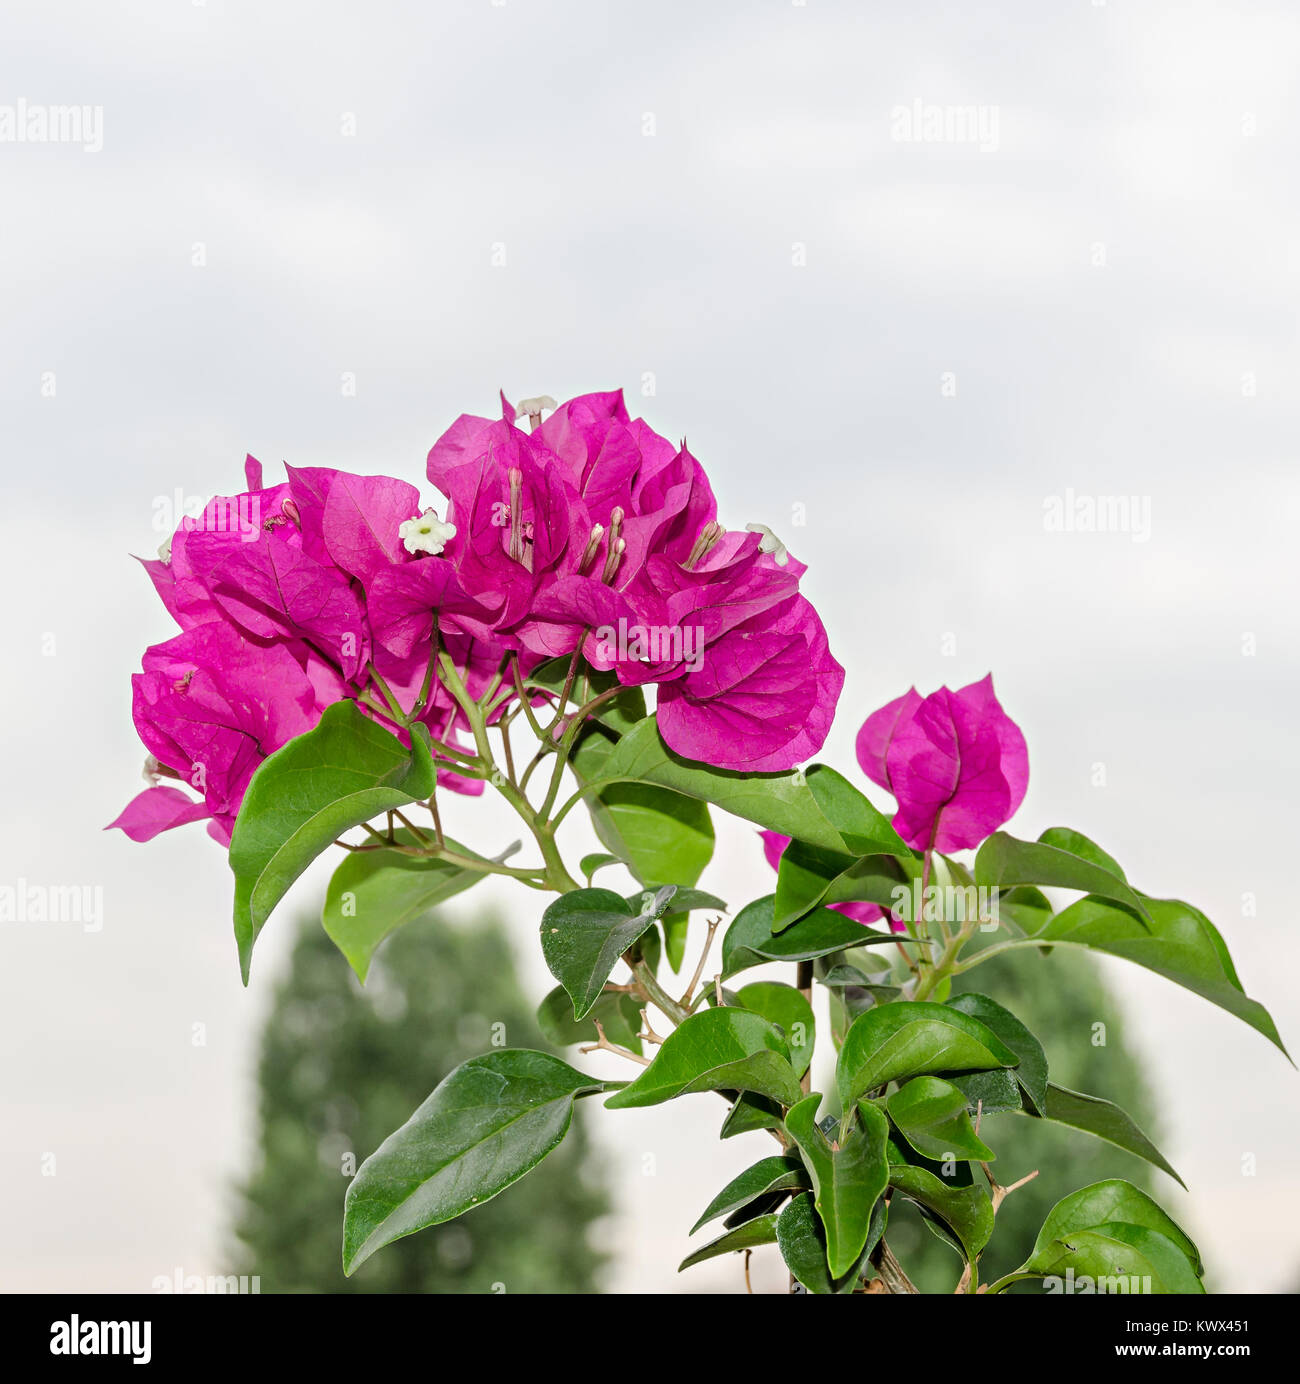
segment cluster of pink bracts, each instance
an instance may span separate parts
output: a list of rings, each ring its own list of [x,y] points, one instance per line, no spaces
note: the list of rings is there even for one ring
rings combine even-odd
[[[316,468],[287,468],[287,481],[264,488],[259,463],[248,458],[246,493],[215,501],[182,524],[162,557],[143,563],[182,633],[147,650],[134,684],[134,722],[160,773],[185,781],[201,800],[161,783],[138,795],[114,824],[139,841],[184,822],[210,818],[210,833],[226,844],[251,775],[267,756],[315,724],[326,705],[369,692],[365,705],[381,721],[379,678],[407,712],[416,708],[434,643],[453,659],[472,697],[481,694],[507,654],[517,653],[523,673],[582,644],[586,660],[629,685],[656,683],[659,727],[668,746],[687,757],[734,770],[786,770],[814,755],[825,739],[844,680],[818,616],[797,588],[804,569],[767,530],[724,530],[707,478],[695,458],[628,415],[620,391],[575,397],[526,431],[504,398],[501,420],[463,416],[433,445],[426,474],[449,503],[441,519],[406,481]],[[456,745],[466,729],[460,709],[436,679],[420,716],[436,739]],[[483,786],[442,762],[446,786],[476,793]]]
[[[1015,813],[1027,792],[1028,758],[1024,735],[997,702],[991,675],[954,693],[945,687],[922,699],[914,688],[869,716],[857,734],[856,748],[859,764],[870,779],[893,794],[899,805],[892,824],[906,843],[915,849],[948,852],[976,847]],[[866,924],[882,920],[885,914],[875,903],[849,902],[830,906]],[[767,831],[761,833],[768,862],[775,870],[791,838]],[[894,931],[907,930],[899,917],[890,919]]]
[[[113,824],[138,842],[195,819],[225,845],[252,774],[268,755],[315,725],[326,705],[351,697],[409,744],[409,730],[385,709],[390,695],[445,745],[466,747],[464,713],[428,665],[436,651],[450,657],[471,698],[481,697],[509,655],[517,656],[523,678],[547,660],[576,652],[626,685],[656,684],[659,729],[671,750],[719,769],[787,771],[821,749],[845,679],[817,614],[797,588],[805,569],[767,529],[726,530],[719,524],[710,484],[696,459],[626,413],[621,391],[578,396],[541,418],[542,400],[504,408],[499,421],[462,415],[430,450],[426,474],[447,501],[442,518],[407,481],[289,466],[285,483],[264,487],[259,462],[247,459],[247,492],[211,501],[200,516],[183,521],[161,558],[143,563],[181,634],[148,649],[134,681],[134,722],[149,752],[153,786],[136,796]],[[945,687],[923,699],[913,689],[866,719],[856,747],[864,773],[899,800],[894,825],[910,847],[947,851],[973,847],[1010,817],[1025,795],[1028,771],[1024,738],[998,704],[990,677],[953,693]],[[438,780],[459,792],[483,790],[443,757]],[[866,923],[883,916],[871,903],[836,905]],[[775,866],[788,839],[764,832],[769,861]],[[184,782],[202,798],[156,780],[159,775]],[[528,412],[532,430],[515,425]]]

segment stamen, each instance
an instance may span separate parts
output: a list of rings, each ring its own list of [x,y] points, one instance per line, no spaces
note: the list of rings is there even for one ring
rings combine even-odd
[[[606,561],[601,580],[607,584],[612,581],[620,559],[627,546],[620,536],[621,526],[625,517],[625,511],[616,505],[611,512]]]
[[[610,545],[601,579],[603,583],[608,584],[612,581],[626,548],[626,542],[621,538],[616,538]]]
[[[604,533],[604,527],[600,524],[595,524],[592,528],[589,539],[578,567],[579,574],[583,573],[595,557]]]
[[[694,545],[684,565],[687,570],[691,570],[703,559],[722,536],[725,531],[722,525],[715,521],[711,521],[701,532]]]
[[[509,504],[510,514],[510,528],[509,555],[515,562],[523,562],[522,508],[521,504],[522,490],[522,477],[518,468],[510,468],[508,473],[510,500]]]

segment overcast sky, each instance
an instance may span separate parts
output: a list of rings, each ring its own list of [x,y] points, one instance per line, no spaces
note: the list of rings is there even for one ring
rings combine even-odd
[[[1030,743],[1031,785],[1014,830],[1077,825],[1117,855],[1140,888],[1197,902],[1224,931],[1246,987],[1300,1044],[1293,872],[1298,769],[1297,521],[1300,11],[1289,5],[1056,1],[978,5],[768,0],[643,5],[473,0],[396,4],[7,2],[0,28],[0,555],[7,593],[2,881],[102,885],[104,928],[5,923],[0,989],[1,1287],[146,1289],[156,1274],[217,1268],[228,1184],[248,1154],[252,1060],[285,935],[268,925],[247,992],[238,984],[224,855],[195,827],[143,847],[99,830],[141,786],[128,676],[170,625],[129,553],[152,555],[167,503],[238,488],[243,456],[421,478],[428,445],[462,411],[493,413],[498,387],[514,397],[625,387],[630,408],[704,460],[728,523],[768,522],[801,558],[848,681],[826,757],[853,775],[852,738],[865,714],[908,687],[961,686],[988,671]],[[1161,1196],[1199,1238],[1222,1287],[1270,1290],[1295,1285],[1300,1076],[1254,1031],[1158,978],[1114,963],[1131,1044],[1165,1092],[1165,1151],[1193,1190]],[[743,1139],[711,1149],[716,1112],[703,1100],[598,1119],[620,1190],[627,1254],[610,1286],[668,1288],[697,1204],[756,1155]],[[738,904],[768,889],[748,828],[729,825],[705,883]],[[1119,532],[1052,532],[1044,517],[1071,498],[1131,498]],[[32,107],[91,107],[80,142],[3,139]],[[535,994],[550,984],[535,952],[534,900],[491,889],[510,915]],[[488,804],[468,806],[455,832],[489,848],[511,823]],[[731,1264],[702,1268],[690,1286],[735,1287]]]

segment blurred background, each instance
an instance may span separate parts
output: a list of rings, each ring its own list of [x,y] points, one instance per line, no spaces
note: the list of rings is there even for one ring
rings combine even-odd
[[[550,979],[537,953],[533,897],[491,883],[389,941],[363,993],[314,925],[328,865],[308,875],[263,934],[248,990],[238,982],[224,854],[194,827],[141,847],[100,829],[141,786],[128,677],[170,624],[130,554],[150,556],[187,506],[239,486],[246,451],[276,475],[282,460],[421,478],[428,445],[461,412],[493,413],[497,398],[624,387],[630,410],[702,458],[729,524],[769,523],[799,557],[848,679],[825,757],[855,778],[852,738],[864,715],[912,685],[958,687],[988,672],[1030,744],[1031,782],[1016,833],[1068,823],[1096,838],[1147,892],[1189,898],[1223,930],[1247,989],[1300,1042],[1289,841],[1300,758],[1297,527],[1300,14],[1291,5],[1073,1],[968,5],[769,0],[642,6],[527,0],[354,5],[10,0],[0,21],[0,558],[7,601],[0,885],[89,889],[91,923],[0,921],[0,1289],[151,1290],[159,1279],[245,1270],[270,1290],[338,1290],[338,1221],[349,1153],[362,1157],[501,1021],[524,1044]],[[1287,1291],[1300,1280],[1300,1076],[1247,1026],[1145,971],[1019,956],[991,988],[1045,1033],[1057,1078],[1130,1106],[1189,1184],[1148,1183],[1201,1244],[1216,1288]],[[763,1134],[717,1143],[716,1100],[590,1117],[548,1165],[463,1221],[376,1256],[354,1289],[738,1291],[733,1258],[675,1275],[694,1218],[721,1184],[766,1151]],[[1030,1219],[1082,1180],[1138,1169],[1081,1134],[1015,1154],[1042,1171],[1000,1214]],[[771,887],[753,829],[724,822],[705,886],[738,907]],[[491,854],[515,838],[506,810],[468,801],[450,832]],[[52,138],[18,139],[33,108],[76,108]],[[899,1257],[950,1274],[942,1245],[905,1245]],[[754,1256],[755,1289],[781,1288],[775,1252]],[[482,955],[512,950],[516,974],[483,981]],[[576,859],[590,839],[574,813],[565,849]]]

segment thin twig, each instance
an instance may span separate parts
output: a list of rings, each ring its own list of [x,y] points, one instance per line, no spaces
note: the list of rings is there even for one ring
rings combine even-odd
[[[908,1277],[888,1246],[882,1238],[876,1254],[878,1272],[891,1293],[906,1293],[917,1294],[918,1290]]]
[[[435,787],[435,793],[431,794],[428,800],[427,805],[433,820],[437,845],[442,850],[445,846],[445,840],[439,810],[437,804]]]
[[[715,934],[722,921],[722,916],[718,915],[707,923],[707,933],[697,965],[689,983],[679,1003],[684,1008],[689,1010],[692,1006],[692,1001],[696,987],[699,983],[712,946]]]
[[[610,1042],[606,1036],[602,1024],[596,1020],[595,1025],[598,1036],[598,1043],[580,1047],[579,1051],[585,1054],[599,1050],[609,1051],[644,1066],[650,1066],[650,1060],[627,1049]]]

